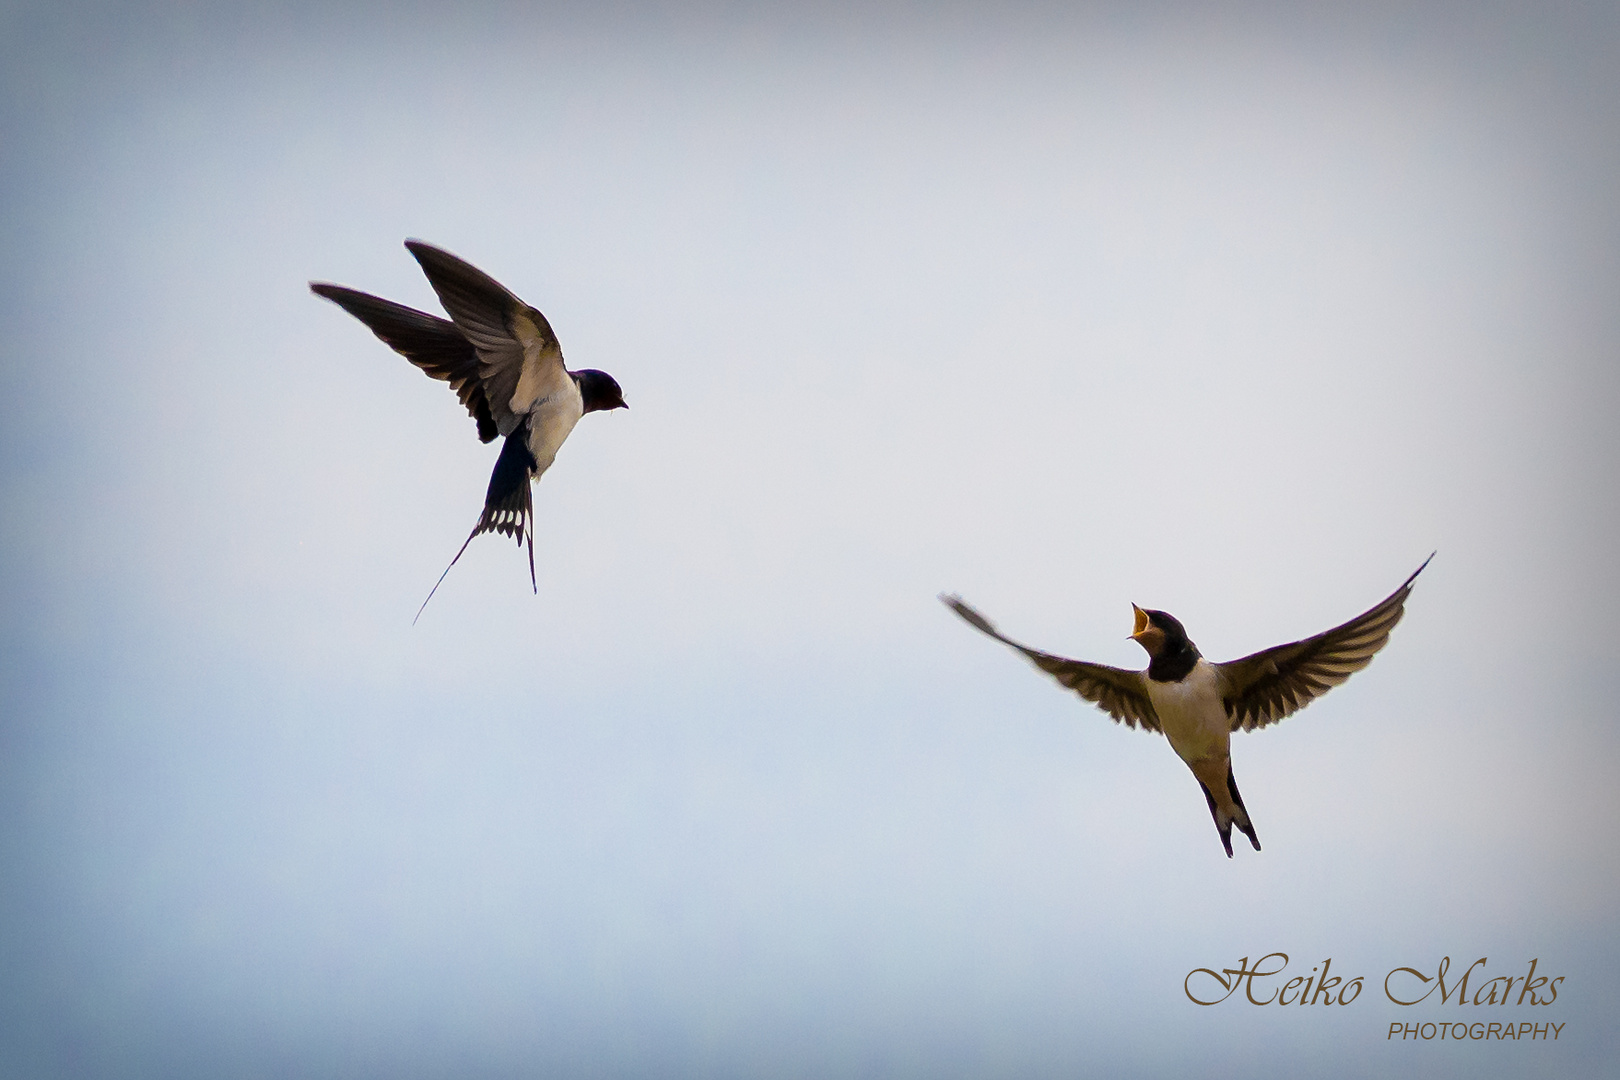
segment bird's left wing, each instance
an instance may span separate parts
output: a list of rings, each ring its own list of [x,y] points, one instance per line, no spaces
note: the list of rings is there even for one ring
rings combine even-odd
[[[365,324],[381,340],[433,378],[448,382],[477,424],[480,440],[491,442],[497,435],[497,428],[484,392],[479,357],[476,349],[452,322],[354,289],[323,282],[310,282],[312,292],[335,303]]]
[[[943,596],[939,598],[968,623],[987,635],[1021,652],[1037,666],[1083,698],[1103,709],[1115,720],[1133,728],[1139,724],[1146,730],[1160,732],[1159,720],[1146,691],[1142,673],[1099,664],[1067,659],[1031,649],[999,633],[991,623],[957,596]]]
[[[1233,730],[1253,730],[1286,718],[1369,664],[1373,656],[1385,645],[1392,629],[1402,618],[1405,602],[1416,578],[1428,564],[1428,560],[1384,601],[1348,622],[1310,638],[1266,650],[1216,666],[1222,685],[1222,697]]]

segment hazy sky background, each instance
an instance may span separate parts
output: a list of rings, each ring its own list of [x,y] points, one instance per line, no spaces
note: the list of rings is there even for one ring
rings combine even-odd
[[[24,1077],[990,1076],[1602,1076],[1620,1059],[1615,636],[1620,297],[1620,13],[1612,4],[819,6],[463,5],[89,5],[11,4],[0,13],[0,359],[0,1075]],[[475,541],[414,628],[414,610],[476,519],[494,454],[450,395],[305,287],[325,278],[437,311],[405,236],[459,252],[549,315],[571,365],[613,372],[632,409],[584,419],[537,490],[539,597],[509,541]],[[1323,630],[1381,600],[1435,548],[1389,647],[1368,670],[1282,726],[1234,738],[1234,766],[1266,850],[1225,858],[1195,782],[1160,737],[1122,729],[947,613],[934,596],[957,590],[1019,638],[1055,652],[1136,667],[1129,603],[1170,609],[1215,661]],[[1191,1005],[1182,978],[1280,949],[1300,975],[1325,959],[1368,989],[1344,1009]],[[1382,976],[1441,959],[1566,976],[1555,1006],[1392,1006]],[[1558,1043],[1390,1043],[1390,1021],[1561,1021]]]

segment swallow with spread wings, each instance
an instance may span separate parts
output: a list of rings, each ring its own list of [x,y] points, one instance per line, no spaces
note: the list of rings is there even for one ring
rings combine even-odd
[[[1150,660],[1147,670],[1135,671],[1059,657],[1024,646],[1001,634],[989,621],[955,595],[941,599],[973,627],[1019,651],[1042,670],[1125,725],[1162,733],[1199,782],[1228,858],[1232,857],[1231,831],[1235,824],[1258,852],[1260,843],[1235,781],[1229,754],[1230,733],[1264,727],[1286,718],[1369,664],[1402,616],[1407,596],[1428,559],[1393,594],[1366,612],[1327,632],[1217,665],[1204,659],[1178,620],[1166,612],[1133,606],[1135,627],[1129,637],[1143,647]]]

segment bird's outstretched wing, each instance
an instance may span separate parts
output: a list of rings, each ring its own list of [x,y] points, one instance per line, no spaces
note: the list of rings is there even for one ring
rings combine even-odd
[[[499,434],[484,389],[482,367],[477,349],[451,321],[353,289],[324,282],[310,282],[312,292],[331,301],[365,324],[376,336],[431,377],[448,382],[477,424],[480,441],[490,442]]]
[[[448,252],[417,240],[406,240],[406,246],[414,256],[458,329],[476,349],[482,369],[481,380],[499,433],[510,436],[533,406],[568,378],[558,341],[544,316],[480,270]]]
[[[1146,690],[1143,673],[1099,664],[1062,658],[1029,648],[1003,635],[986,619],[956,595],[941,595],[940,599],[972,626],[989,636],[1017,650],[1063,685],[1104,710],[1115,720],[1133,728],[1140,724],[1145,730],[1160,732],[1160,723]]]
[[[1216,666],[1221,680],[1223,701],[1233,730],[1253,730],[1286,718],[1369,664],[1373,656],[1385,645],[1392,629],[1402,618],[1405,601],[1417,577],[1433,558],[1432,554],[1394,593],[1370,610],[1337,627],[1304,640],[1272,648]]]

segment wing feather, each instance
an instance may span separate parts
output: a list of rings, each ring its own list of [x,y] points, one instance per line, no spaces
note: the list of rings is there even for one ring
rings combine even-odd
[[[1064,686],[1101,708],[1115,720],[1133,728],[1139,725],[1146,731],[1160,732],[1160,724],[1146,691],[1143,673],[1087,662],[1067,659],[1029,648],[999,633],[991,623],[957,596],[940,596],[941,600],[967,622],[983,633],[1017,650]]]
[[[1418,575],[1428,565],[1429,559],[1384,601],[1344,624],[1310,638],[1269,649],[1216,666],[1222,680],[1224,704],[1233,730],[1252,730],[1283,720],[1369,664],[1374,655],[1387,643],[1390,632],[1403,616],[1405,601]]]
[[[521,381],[531,387],[552,385],[566,376],[560,347],[546,318],[484,272],[444,250],[414,239],[405,242],[457,327],[475,347],[482,367],[481,380],[500,434],[508,435],[519,426],[532,401],[517,402]]]
[[[480,441],[491,442],[498,433],[483,386],[481,365],[476,348],[451,321],[353,289],[324,282],[310,282],[311,291],[331,301],[365,324],[377,337],[431,377],[448,383],[477,424]]]

